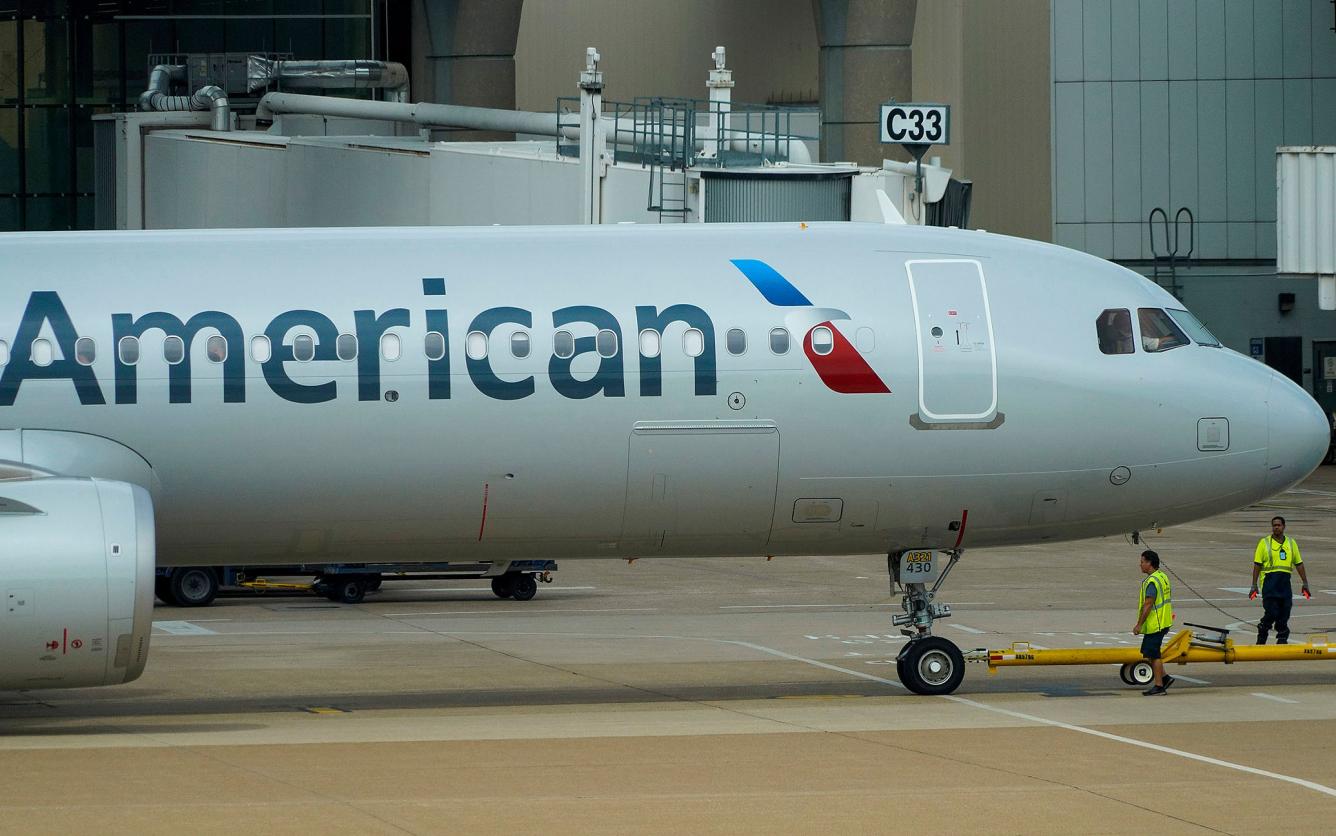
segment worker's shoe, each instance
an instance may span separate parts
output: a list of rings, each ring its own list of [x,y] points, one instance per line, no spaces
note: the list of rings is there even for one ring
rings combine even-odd
[[[1156,685],[1158,686],[1153,686],[1149,689],[1143,692],[1143,696],[1155,696],[1167,693],[1167,685]]]
[[[1162,688],[1167,691],[1170,686],[1173,685],[1176,679],[1170,675],[1165,674]]]

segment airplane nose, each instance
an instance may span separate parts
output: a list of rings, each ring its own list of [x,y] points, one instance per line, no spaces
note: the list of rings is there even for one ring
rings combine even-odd
[[[1331,422],[1329,417],[1308,393],[1288,379],[1277,375],[1272,382],[1268,399],[1269,416],[1267,493],[1271,494],[1287,489],[1312,473],[1325,457],[1331,438]]]

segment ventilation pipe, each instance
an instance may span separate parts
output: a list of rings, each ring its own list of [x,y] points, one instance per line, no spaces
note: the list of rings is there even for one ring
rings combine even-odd
[[[185,81],[187,69],[182,65],[158,65],[151,71],[148,88],[139,96],[138,109],[142,111],[211,111],[211,128],[216,131],[227,131],[231,129],[230,107],[226,93],[219,86],[211,85],[202,87],[191,96],[171,96],[169,92],[172,81]]]
[[[365,60],[272,60],[259,56],[249,56],[247,64],[248,89],[252,92],[277,82],[280,88],[315,89],[385,89],[391,102],[406,103],[409,97],[409,74],[401,63]]]

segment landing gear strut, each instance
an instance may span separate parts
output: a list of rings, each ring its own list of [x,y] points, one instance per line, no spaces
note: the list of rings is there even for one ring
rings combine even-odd
[[[888,554],[888,568],[893,596],[899,585],[903,594],[901,603],[904,613],[892,617],[892,623],[910,638],[897,657],[897,673],[902,683],[913,693],[928,695],[951,694],[961,684],[964,674],[964,657],[959,648],[949,640],[930,634],[935,619],[951,617],[950,605],[935,601],[937,592],[962,554],[960,549],[944,553],[925,551],[910,551]],[[938,567],[942,556],[947,558],[945,568]],[[904,583],[901,578],[914,578]]]

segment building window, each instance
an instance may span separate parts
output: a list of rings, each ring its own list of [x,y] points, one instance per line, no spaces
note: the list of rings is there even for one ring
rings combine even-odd
[[[314,359],[315,353],[315,343],[313,337],[304,333],[295,337],[293,343],[293,351],[294,359],[300,362],[308,362]]]
[[[605,329],[598,331],[596,338],[596,344],[597,352],[600,357],[608,358],[616,355],[618,350],[618,341],[616,333],[610,330]]]
[[[215,363],[222,363],[227,359],[228,353],[228,344],[226,339],[220,335],[212,335],[206,342],[206,356],[209,361]]]
[[[140,357],[140,348],[138,338],[131,336],[127,336],[120,339],[117,347],[119,360],[124,365],[136,365]]]
[[[75,341],[75,360],[81,365],[90,366],[96,361],[96,345],[94,339],[87,337],[81,337]]]
[[[553,341],[553,352],[556,357],[563,359],[568,359],[574,355],[574,337],[569,331],[561,330],[554,333]]]
[[[254,361],[260,363],[264,363],[269,362],[272,356],[272,352],[270,340],[265,335],[256,336],[251,339],[251,354]]]
[[[784,355],[789,351],[790,343],[790,333],[784,328],[773,328],[769,334],[769,338],[770,350],[777,355]]]
[[[428,360],[433,361],[441,360],[445,356],[446,350],[445,338],[443,334],[433,331],[426,334],[424,342],[424,351]]]
[[[358,348],[358,343],[356,335],[344,333],[339,335],[336,339],[336,355],[340,361],[350,361],[356,359]]]
[[[747,341],[745,332],[741,329],[734,328],[727,331],[726,338],[726,344],[728,352],[733,355],[740,355],[745,353]]]

